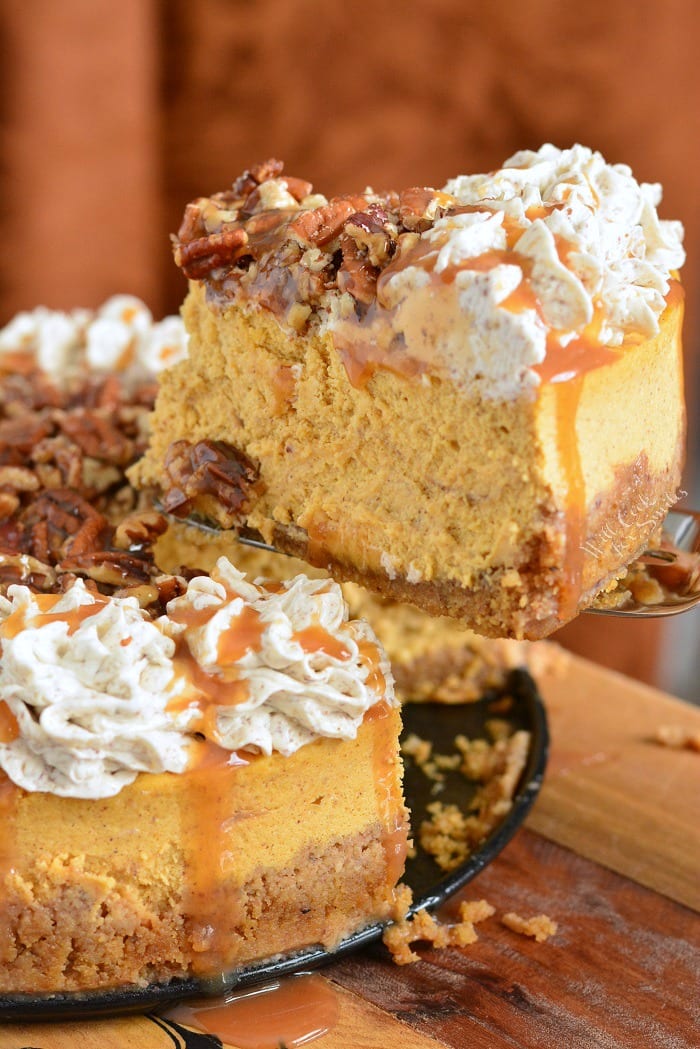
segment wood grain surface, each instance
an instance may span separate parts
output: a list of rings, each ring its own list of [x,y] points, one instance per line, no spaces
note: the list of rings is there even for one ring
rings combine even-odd
[[[497,909],[494,917],[478,926],[479,941],[468,948],[437,951],[419,948],[423,962],[397,969],[377,949],[334,964],[329,976],[444,1045],[464,1049],[595,1049],[697,1049],[700,1024],[697,977],[700,972],[700,933],[696,914],[529,831],[522,831],[494,863],[484,870],[462,894],[469,899],[485,898]],[[505,929],[499,918],[510,909],[526,917],[544,912],[559,924],[556,935],[542,944]]]
[[[653,741],[659,726],[677,725],[700,734],[700,709],[577,657],[571,657],[566,673],[537,678],[547,708],[552,744],[544,787],[527,824],[546,837],[696,910],[700,910],[700,753],[669,748]]]

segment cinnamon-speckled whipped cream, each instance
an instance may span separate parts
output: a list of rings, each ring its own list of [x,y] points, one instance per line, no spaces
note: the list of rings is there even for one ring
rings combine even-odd
[[[137,379],[154,374],[186,357],[188,337],[180,317],[170,316],[154,323],[151,312],[142,301],[132,295],[114,295],[95,311],[80,309],[64,312],[38,307],[31,311],[18,313],[0,332],[0,353],[29,350],[34,353],[39,367],[56,381],[62,383],[88,369],[95,374],[118,372]]]
[[[544,361],[552,337],[563,347],[584,334],[601,345],[619,346],[630,333],[647,338],[657,333],[672,275],[684,262],[681,222],[659,220],[656,208],[662,196],[659,184],[638,184],[627,165],[608,165],[600,154],[580,145],[563,151],[547,144],[537,152],[519,151],[494,173],[454,178],[441,190],[455,201],[407,251],[400,251],[379,278],[378,301],[387,311],[393,339],[401,341],[408,355],[435,372],[495,399],[510,399],[540,383],[534,367]],[[327,328],[348,336],[347,310],[332,308]],[[380,317],[369,315],[370,328],[379,326]]]
[[[24,586],[11,586],[8,599],[0,598],[0,701],[5,703],[17,727],[0,741],[0,767],[21,788],[74,797],[93,798],[112,796],[141,772],[183,772],[192,761],[192,740],[203,735],[225,749],[288,754],[319,737],[353,738],[367,710],[380,700],[394,701],[390,667],[368,625],[349,619],[338,584],[299,576],[283,584],[253,583],[223,558],[211,576],[192,579],[183,595],[169,603],[166,615],[151,621],[132,598],[104,598],[91,594],[79,580],[63,595],[36,595]]]

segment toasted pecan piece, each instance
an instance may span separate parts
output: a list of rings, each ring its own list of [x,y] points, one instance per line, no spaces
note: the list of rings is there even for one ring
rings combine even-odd
[[[192,512],[214,517],[228,528],[242,522],[254,499],[259,479],[259,467],[241,451],[223,442],[203,441],[193,444],[181,439],[170,446],[164,465],[165,483],[162,499],[163,509],[178,516],[186,516]]]

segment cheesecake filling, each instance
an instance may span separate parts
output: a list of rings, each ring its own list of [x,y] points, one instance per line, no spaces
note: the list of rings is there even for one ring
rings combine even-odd
[[[338,584],[299,576],[283,584],[252,583],[223,557],[210,577],[192,578],[184,594],[168,604],[166,614],[152,620],[134,598],[101,597],[78,580],[62,595],[33,594],[26,586],[10,586],[7,598],[0,598],[0,768],[22,789],[80,798],[101,798],[115,795],[141,772],[183,772],[196,764],[202,738],[231,753],[230,763],[242,760],[235,752],[290,754],[319,737],[354,739],[366,712],[379,701],[395,702],[390,666],[368,625],[350,620]]]

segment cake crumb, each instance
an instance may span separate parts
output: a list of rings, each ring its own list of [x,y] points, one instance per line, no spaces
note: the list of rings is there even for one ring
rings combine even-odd
[[[389,917],[395,922],[401,922],[406,919],[413,901],[413,893],[409,885],[402,882],[397,885],[394,889],[392,907]]]
[[[501,917],[502,924],[516,933],[534,938],[538,942],[544,942],[551,936],[556,934],[558,926],[549,916],[542,914],[528,918],[524,918],[514,912],[508,912]]]
[[[512,735],[514,730],[511,722],[504,718],[494,717],[486,720],[484,727],[491,739],[495,742],[499,740],[506,739]]]
[[[435,949],[454,947],[464,948],[473,944],[479,939],[475,925],[494,915],[497,911],[487,900],[475,900],[461,901],[458,908],[458,921],[454,923],[442,923],[422,907],[409,918],[405,916],[384,930],[383,941],[390,952],[394,963],[398,965],[410,964],[421,960],[420,955],[411,946],[418,942],[428,943]],[[543,942],[557,933],[557,923],[545,914],[524,918],[512,911],[501,916],[502,924],[520,934],[534,938],[538,942]]]
[[[440,922],[425,909],[420,909],[413,916],[388,927],[383,934],[383,942],[390,952],[394,963],[398,965],[405,965],[421,960],[419,955],[411,948],[412,944],[421,941],[431,944],[434,949],[442,949],[450,946],[465,947],[474,943],[478,939],[473,920],[461,920],[453,924],[444,924]],[[490,906],[483,901],[478,901],[476,914],[487,916],[484,909]],[[479,916],[474,920],[482,920]]]
[[[462,756],[460,770],[467,778],[482,783],[464,812],[456,805],[436,801],[426,807],[431,818],[422,822],[418,834],[419,844],[435,861],[442,870],[452,870],[467,859],[473,849],[481,843],[510,810],[518,781],[526,762],[530,744],[530,733],[520,730],[507,737],[491,743],[482,739],[470,740],[463,736],[456,736],[455,743]]]
[[[493,906],[484,899],[479,900],[462,901],[459,906],[458,912],[460,921],[465,922],[478,923],[495,914],[496,910]]]
[[[415,733],[411,733],[401,742],[401,750],[402,754],[412,757],[418,767],[423,768],[429,760],[432,753],[432,743],[420,737]]]
[[[700,752],[700,731],[694,731],[688,730],[678,725],[661,725],[656,730],[653,737],[653,741],[667,747],[677,749],[687,749]]]

